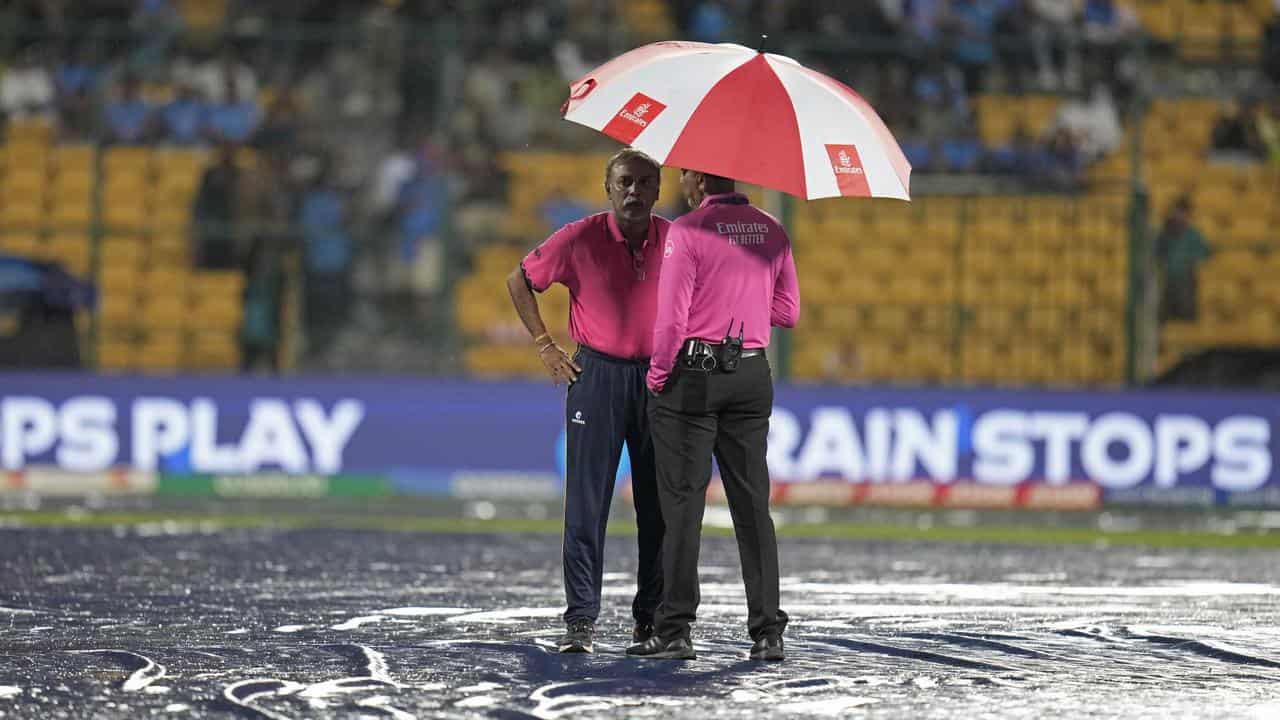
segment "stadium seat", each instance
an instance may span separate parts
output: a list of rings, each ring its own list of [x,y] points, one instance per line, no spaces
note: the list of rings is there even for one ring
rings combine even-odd
[[[78,277],[87,278],[90,272],[92,263],[92,249],[90,239],[86,236],[71,234],[59,234],[53,236],[47,241],[50,259],[61,264],[66,271]]]
[[[101,291],[105,294],[117,294],[131,297],[136,296],[139,290],[142,277],[134,266],[103,266],[98,272],[98,281]]]
[[[141,196],[128,199],[120,197],[109,203],[104,199],[102,214],[102,221],[108,232],[116,233],[141,231],[145,229],[148,223],[150,216],[142,202]]]
[[[95,173],[96,151],[92,145],[73,144],[55,145],[51,159],[52,168],[58,175],[71,174],[87,174],[91,175]]]
[[[122,340],[114,340],[104,339],[97,344],[97,365],[100,370],[112,372],[124,371],[133,369],[135,349],[133,343]]]
[[[138,271],[146,264],[147,256],[147,248],[140,238],[132,236],[113,235],[104,238],[100,246],[100,256],[103,267],[127,267]]]
[[[12,202],[5,204],[0,211],[0,228],[7,232],[18,230],[35,230],[44,224],[45,213],[43,207],[37,204]]]
[[[87,229],[93,222],[93,210],[91,197],[69,195],[56,200],[47,218],[47,224],[53,228],[62,231],[75,231]]]
[[[143,147],[120,146],[107,149],[103,154],[102,163],[104,171],[109,182],[116,177],[127,176],[138,176],[145,177],[150,174],[151,149]]]
[[[136,349],[134,363],[137,369],[147,372],[158,373],[176,371],[181,365],[184,352],[184,344],[180,333],[167,331],[149,333],[145,342]]]
[[[119,335],[134,332],[142,326],[142,318],[136,298],[130,294],[109,292],[104,292],[99,305],[99,317],[103,331],[110,334]]]
[[[241,349],[236,332],[218,331],[211,332],[201,327],[201,331],[192,336],[191,342],[187,345],[183,358],[183,366],[188,369],[199,370],[231,370],[239,367],[241,360]]]

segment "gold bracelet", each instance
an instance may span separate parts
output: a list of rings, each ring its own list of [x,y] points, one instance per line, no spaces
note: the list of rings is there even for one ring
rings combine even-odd
[[[533,344],[537,345],[539,343],[544,339],[551,339],[549,332],[544,332],[544,333],[534,338],[533,339]]]
[[[540,355],[547,349],[555,346],[554,340],[538,348],[538,354]]]

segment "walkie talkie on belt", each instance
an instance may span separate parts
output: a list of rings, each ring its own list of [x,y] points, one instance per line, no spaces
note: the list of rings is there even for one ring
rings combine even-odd
[[[732,337],[732,318],[720,349],[719,365],[722,372],[731,373],[736,371],[743,351],[743,335],[745,323],[741,323],[737,337]]]

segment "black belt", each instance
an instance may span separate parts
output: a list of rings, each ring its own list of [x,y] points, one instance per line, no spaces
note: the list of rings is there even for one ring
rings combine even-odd
[[[696,369],[710,372],[720,368],[722,355],[723,343],[709,343],[692,337],[683,344],[679,357],[679,365],[691,369]],[[764,355],[766,351],[760,347],[750,349],[742,349],[739,355],[739,359],[747,359]]]

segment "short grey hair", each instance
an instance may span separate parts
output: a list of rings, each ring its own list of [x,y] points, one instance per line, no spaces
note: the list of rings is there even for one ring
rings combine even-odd
[[[624,147],[611,156],[606,165],[605,172],[605,183],[607,187],[610,180],[612,169],[618,164],[633,160],[637,160],[651,166],[661,183],[661,164],[647,154],[642,151],[632,147]]]

